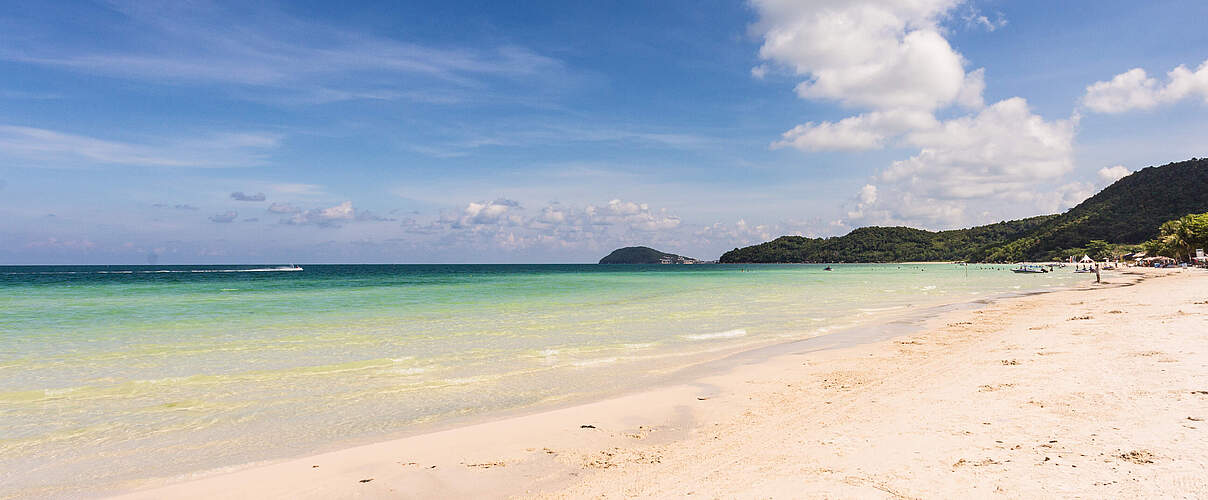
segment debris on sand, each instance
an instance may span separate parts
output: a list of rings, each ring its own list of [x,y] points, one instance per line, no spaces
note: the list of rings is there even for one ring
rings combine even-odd
[[[585,424],[580,426],[581,429],[593,429],[597,428],[593,425],[589,424]]]
[[[467,467],[470,467],[487,469],[497,467],[502,467],[506,466],[506,463],[502,461],[498,461],[494,462],[488,462],[472,464],[463,464]]]
[[[361,483],[367,483],[373,481],[373,478],[366,478],[368,479],[362,479],[358,481]]]
[[[1119,455],[1120,458],[1126,461],[1138,464],[1149,464],[1154,463],[1155,456],[1150,452],[1146,450],[1133,450]]]
[[[977,467],[1000,464],[1001,462],[988,458],[983,459],[978,461],[969,461],[963,458],[962,458],[952,465],[953,468],[956,468],[964,466],[970,466]]]

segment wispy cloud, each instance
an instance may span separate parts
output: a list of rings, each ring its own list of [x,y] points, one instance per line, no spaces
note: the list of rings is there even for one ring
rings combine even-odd
[[[0,90],[0,99],[27,100],[54,100],[61,99],[65,96],[57,93],[47,92],[35,92],[15,90]]]
[[[266,196],[263,192],[252,194],[246,194],[240,191],[230,193],[230,198],[237,201],[258,202],[266,201]]]
[[[575,125],[553,126],[546,124],[526,124],[501,125],[498,130],[476,133],[456,140],[405,145],[406,149],[437,158],[446,158],[466,156],[483,149],[495,147],[528,147],[572,143],[621,143],[635,147],[686,150],[710,147],[723,143],[725,139],[703,135],[642,129],[628,129],[621,127],[587,126]]]
[[[112,31],[108,45],[69,45],[45,39],[14,37],[25,44],[11,44],[0,50],[0,59],[113,77],[178,85],[225,85],[273,92],[239,93],[240,97],[280,100],[287,90],[294,101],[323,102],[357,99],[414,100],[424,102],[458,100],[449,88],[467,89],[482,88],[486,78],[501,78],[528,82],[551,81],[529,78],[543,72],[562,71],[560,62],[522,47],[503,45],[482,49],[431,46],[393,40],[295,18],[283,12],[261,6],[227,6],[209,2],[162,2],[116,1],[109,4],[126,22],[94,28]]]
[[[153,207],[158,208],[171,208],[176,210],[180,210],[193,211],[199,210],[199,208],[195,206],[186,204],[178,204],[170,205],[161,203],[157,203],[152,205]]]
[[[323,186],[313,184],[297,183],[282,183],[269,185],[268,189],[276,193],[289,195],[306,196],[317,195],[323,193]]]
[[[277,134],[255,133],[219,133],[197,138],[177,138],[144,144],[111,140],[32,127],[0,125],[0,157],[22,166],[62,168],[73,168],[98,164],[111,165],[166,167],[238,167],[264,164],[268,159],[268,152],[278,147],[280,138]]]

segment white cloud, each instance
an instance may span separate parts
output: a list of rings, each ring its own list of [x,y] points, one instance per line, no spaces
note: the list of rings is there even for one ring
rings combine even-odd
[[[332,207],[308,210],[296,213],[290,217],[281,219],[280,223],[294,225],[314,225],[322,227],[338,227],[344,223],[357,219],[357,212],[352,205],[352,201],[346,201]],[[288,213],[283,211],[291,207],[286,205],[277,208],[284,213]],[[271,205],[269,211],[274,211]]]
[[[100,33],[84,45],[73,45],[66,39],[51,41],[17,32],[0,52],[0,59],[107,76],[182,85],[217,84],[236,88],[235,97],[310,103],[319,103],[352,99],[404,99],[430,103],[460,100],[456,94],[480,91],[486,78],[503,78],[531,84],[548,84],[561,79],[534,77],[561,72],[560,62],[521,47],[500,45],[479,50],[426,46],[342,29],[294,17],[263,4],[249,4],[233,10],[208,2],[149,2],[117,0],[106,5],[115,11],[102,25],[66,24],[73,28]]]
[[[790,146],[805,151],[854,151],[910,147],[918,150],[908,158],[893,162],[852,197],[846,214],[850,222],[946,226],[964,224],[1007,213],[1025,215],[1066,197],[1051,185],[1073,169],[1073,139],[1078,118],[1047,120],[1031,111],[1023,98],[1009,98],[987,106],[983,97],[986,86],[985,69],[966,71],[964,58],[945,40],[941,20],[964,20],[966,26],[993,30],[1006,25],[1001,15],[991,19],[961,0],[824,0],[809,2],[786,0],[752,0],[761,18],[752,28],[765,40],[759,55],[767,61],[787,66],[807,78],[796,87],[800,98],[831,101],[866,111],[837,121],[807,122],[786,132],[772,147]],[[954,111],[971,113],[941,120],[936,113]]]
[[[983,67],[966,74],[964,82],[961,91],[956,98],[956,102],[963,107],[970,109],[980,109],[985,105],[983,95],[985,87],[985,72]]]
[[[1208,59],[1194,71],[1181,64],[1167,74],[1167,80],[1164,84],[1147,75],[1146,71],[1140,68],[1135,68],[1115,76],[1111,81],[1100,81],[1088,86],[1082,100],[1084,106],[1093,111],[1104,113],[1120,113],[1136,110],[1146,110],[1188,98],[1199,98],[1208,104]]]
[[[150,166],[155,167],[235,167],[260,165],[267,162],[270,151],[278,147],[281,137],[276,134],[250,133],[219,133],[196,137],[159,140],[151,144],[145,144],[108,140],[32,127],[0,125],[0,156],[25,165],[37,167],[68,168],[96,165]]]
[[[1072,158],[1075,124],[1073,120],[1047,121],[1031,112],[1025,99],[1017,97],[998,102],[977,114],[947,121],[937,128],[911,133],[906,139],[922,150],[910,159],[895,162],[878,176],[879,181],[904,184],[911,192],[946,199],[963,199],[991,196],[1002,196],[1034,191],[1037,183],[1061,177],[1073,168]]]
[[[985,29],[986,31],[993,32],[1007,25],[1007,21],[1001,13],[996,13],[993,19],[988,16],[981,13],[974,6],[968,5],[960,17],[964,20],[967,27],[973,27]]]
[[[485,225],[510,224],[519,224],[522,220],[514,213],[521,208],[520,204],[514,200],[503,199],[487,202],[470,202],[457,216],[446,216],[441,219],[452,224],[456,227],[467,227]]]
[[[951,47],[941,34],[936,21],[961,0],[914,0],[907,2],[884,0],[827,0],[812,2],[792,0],[752,0],[761,17],[752,29],[765,39],[759,54],[763,59],[788,66],[807,78],[795,88],[802,98],[834,100],[849,106],[878,109],[903,108],[929,111],[954,103],[961,94],[966,80],[962,56]]]
[[[1097,172],[1101,180],[1106,184],[1110,184],[1132,173],[1130,170],[1122,165],[1114,165],[1116,166],[1102,168]]]
[[[445,247],[475,248],[487,251],[493,248],[506,250],[533,249],[598,252],[632,244],[676,246],[687,240],[689,232],[681,230],[681,219],[665,210],[652,208],[647,204],[616,199],[606,203],[570,206],[550,202],[539,210],[527,210],[519,203],[505,198],[489,202],[483,201],[469,203],[457,211],[443,213],[437,218],[426,223],[415,218],[404,220],[401,226],[411,237]]]
[[[993,206],[992,214],[1032,215],[1034,211],[1051,206],[1052,192],[1044,188],[1073,170],[1073,139],[1076,128],[1076,119],[1048,121],[1032,113],[1024,99],[1016,97],[993,104],[977,114],[945,121],[939,127],[914,132],[905,137],[908,143],[920,148],[919,153],[907,159],[894,162],[874,178],[883,195],[873,203],[865,202],[862,195],[857,209],[848,214],[852,219],[878,223],[895,222],[946,226],[985,222],[986,216],[976,215]],[[973,214],[967,210],[971,201],[982,207]]]
[[[783,134],[781,141],[773,143],[773,148],[790,146],[805,151],[853,151],[879,149],[885,147],[890,139],[911,130],[930,128],[939,124],[930,112],[901,109],[872,112],[846,118],[837,122],[810,122],[797,126]]]
[[[862,189],[860,193],[859,198],[860,202],[866,204],[871,204],[876,202],[877,198],[877,190],[876,186],[872,185],[865,185]]]

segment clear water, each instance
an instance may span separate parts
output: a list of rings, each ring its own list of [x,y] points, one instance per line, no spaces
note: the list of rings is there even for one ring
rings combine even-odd
[[[172,475],[309,452],[401,432],[418,425],[639,387],[682,365],[726,350],[815,335],[885,318],[925,306],[1067,285],[1087,278],[1068,272],[1018,276],[1004,267],[937,265],[842,265],[829,272],[812,265],[755,266],[441,265],[310,265],[300,272],[256,272],[254,266],[0,267],[0,497],[76,496],[128,487],[131,480]]]

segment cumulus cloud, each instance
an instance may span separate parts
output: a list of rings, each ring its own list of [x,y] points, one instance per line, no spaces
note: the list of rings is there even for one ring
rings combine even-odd
[[[260,202],[266,200],[266,196],[263,192],[252,194],[246,194],[240,191],[230,193],[230,198],[237,201]]]
[[[471,202],[463,209],[461,214],[453,222],[458,226],[469,226],[519,222],[514,215],[515,210],[521,208],[518,202],[506,199],[499,199],[491,202]]]
[[[1130,170],[1122,165],[1116,165],[1111,167],[1105,167],[1098,170],[1098,175],[1105,184],[1110,184],[1132,173]]]
[[[668,214],[665,209],[653,212],[648,205],[643,203],[627,202],[615,198],[603,206],[588,205],[583,212],[587,223],[595,225],[622,225],[629,229],[639,231],[654,231],[674,228],[680,224],[680,217]]]
[[[960,95],[966,80],[962,56],[949,45],[937,24],[940,17],[960,2],[956,0],[917,0],[906,2],[879,0],[856,0],[809,2],[794,0],[753,0],[761,19],[752,28],[765,40],[758,53],[762,59],[787,66],[806,79],[795,88],[801,98],[834,100],[848,106],[868,108],[900,108],[931,110],[953,103]]]
[[[852,220],[875,223],[922,223],[931,225],[948,226],[985,222],[993,214],[1029,215],[1029,210],[1049,209],[1054,193],[1037,187],[1050,185],[1073,170],[1073,141],[1077,119],[1048,121],[1032,113],[1024,99],[1016,97],[998,102],[973,115],[948,120],[934,128],[916,131],[906,135],[905,142],[921,149],[915,156],[894,162],[874,177],[882,196],[867,197],[869,185],[860,194],[856,209],[847,214]],[[971,213],[968,209],[973,201],[982,209]]]
[[[765,224],[750,224],[744,219],[740,219],[732,224],[717,222],[698,230],[695,235],[711,240],[719,240],[726,241],[735,246],[763,242],[785,234],[779,227]]]
[[[237,217],[238,213],[234,211],[227,211],[222,213],[213,215],[209,217],[209,221],[216,223],[230,223],[234,221]]]
[[[1136,110],[1146,110],[1172,103],[1188,98],[1198,98],[1208,104],[1208,59],[1194,71],[1188,69],[1185,65],[1181,65],[1168,72],[1165,84],[1149,76],[1144,69],[1136,68],[1117,75],[1109,81],[1099,81],[1088,86],[1082,100],[1084,107],[1100,113],[1120,113]]]
[[[337,227],[346,222],[355,220],[356,216],[356,211],[353,207],[351,201],[345,201],[335,206],[324,208],[307,210],[296,214],[281,221],[282,223],[296,225],[315,225],[323,227]]]
[[[655,209],[643,203],[614,199],[606,203],[571,206],[551,202],[539,209],[527,210],[518,202],[503,198],[492,201],[472,202],[457,210],[444,212],[437,218],[426,223],[416,218],[403,219],[401,225],[405,232],[416,238],[462,248],[501,249],[507,250],[538,249],[563,251],[588,250],[594,252],[632,244],[656,244],[662,242],[675,247],[676,239],[690,233],[673,231],[681,226],[681,218],[662,209]]]
[[[892,109],[892,110],[872,112],[846,118],[837,122],[809,122],[795,127],[782,135],[782,140],[773,143],[773,148],[792,147],[806,151],[852,151],[878,149],[886,146],[889,139],[912,130],[934,127],[938,122],[930,112],[905,109]]]
[[[935,128],[913,132],[907,138],[908,142],[921,148],[920,152],[909,159],[895,162],[878,176],[880,181],[898,183],[912,192],[945,199],[964,199],[1017,194],[1033,190],[1036,182],[1060,177],[1072,170],[1072,144],[1075,127],[1075,120],[1047,121],[1032,113],[1024,99],[1016,97],[999,102],[974,115],[949,120]]]
[[[987,105],[983,96],[986,85],[985,69],[966,70],[964,57],[946,41],[940,21],[953,20],[992,31],[1006,24],[1001,14],[992,20],[961,0],[856,0],[803,2],[791,0],[752,0],[761,18],[751,29],[763,37],[760,55],[766,62],[789,67],[804,78],[795,89],[803,99],[830,101],[865,111],[836,121],[810,121],[788,130],[771,147],[792,147],[806,152],[880,150],[888,147],[916,149],[911,157],[891,163],[851,198],[846,217],[856,223],[899,223],[943,226],[976,222],[1003,207],[1023,212],[1050,204],[1056,196],[1056,188],[1036,189],[1069,173],[1073,169],[1072,150],[1077,118],[1049,120],[1033,113],[1025,100],[1016,96]]]

